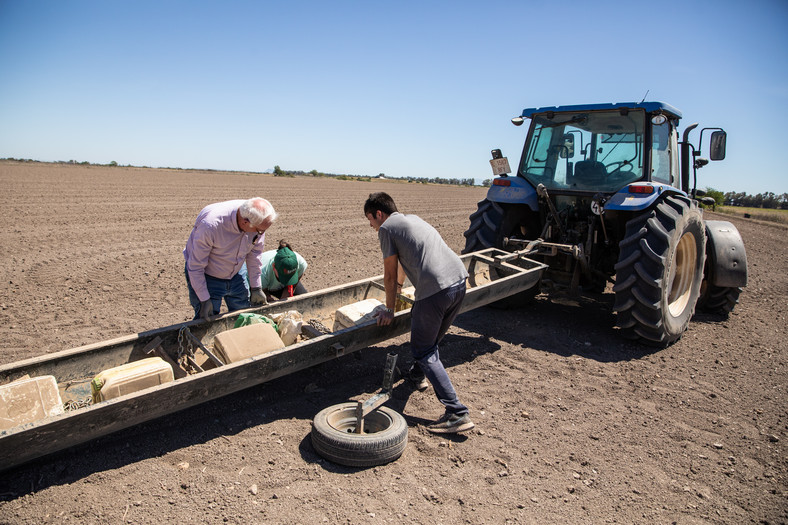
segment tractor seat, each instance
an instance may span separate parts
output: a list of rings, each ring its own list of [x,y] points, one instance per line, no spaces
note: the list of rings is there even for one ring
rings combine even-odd
[[[574,182],[584,186],[593,186],[605,183],[608,174],[604,164],[601,162],[590,160],[578,161],[574,168]]]

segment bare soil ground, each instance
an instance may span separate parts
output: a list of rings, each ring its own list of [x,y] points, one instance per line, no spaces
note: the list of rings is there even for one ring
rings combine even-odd
[[[515,312],[482,308],[459,316],[441,351],[462,400],[471,407],[476,429],[461,437],[439,437],[428,434],[420,424],[443,413],[431,390],[415,394],[400,385],[391,403],[409,422],[409,442],[402,458],[385,466],[362,469],[339,467],[316,456],[309,439],[311,418],[325,406],[367,397],[378,388],[387,351],[408,355],[407,336],[313,368],[93,442],[0,474],[0,522],[5,523],[472,523],[788,523],[786,316],[788,269],[784,227],[721,216],[735,223],[745,239],[751,279],[734,313],[726,320],[698,315],[681,341],[660,352],[623,341],[613,328],[612,293],[580,298],[540,296],[532,307]],[[376,234],[363,217],[361,207],[369,192],[383,190],[391,193],[404,212],[418,214],[436,227],[454,250],[460,252],[469,217],[485,190],[376,181],[371,183],[226,173],[0,162],[3,214],[0,307],[0,361],[4,363],[191,319],[180,254],[198,211],[209,202],[260,195],[272,201],[282,217],[266,236],[270,244],[284,237],[311,263],[303,283],[314,290],[383,273]]]

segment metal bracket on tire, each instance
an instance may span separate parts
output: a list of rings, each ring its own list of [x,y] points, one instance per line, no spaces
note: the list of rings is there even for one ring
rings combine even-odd
[[[384,373],[384,377],[381,391],[366,401],[358,401],[356,412],[357,424],[354,432],[358,434],[363,434],[364,417],[390,399],[393,382],[393,378],[398,354],[388,353]]]

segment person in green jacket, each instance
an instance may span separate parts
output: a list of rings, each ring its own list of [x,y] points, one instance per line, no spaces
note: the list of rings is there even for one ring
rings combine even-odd
[[[308,266],[307,262],[300,254],[296,253],[286,241],[280,239],[279,247],[275,250],[266,251],[261,254],[261,284],[262,290],[269,302],[284,299],[308,292],[301,280]]]

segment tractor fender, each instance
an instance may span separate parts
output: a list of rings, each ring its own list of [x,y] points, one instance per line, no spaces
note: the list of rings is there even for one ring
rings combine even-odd
[[[497,177],[493,182],[487,194],[487,199],[492,202],[510,204],[525,204],[533,211],[538,211],[538,198],[535,188],[527,181],[520,177]]]
[[[736,227],[728,221],[705,221],[707,240],[707,256],[711,258],[710,263],[713,267],[711,284],[716,286],[729,288],[746,286],[748,276],[746,254],[742,238]]]
[[[686,193],[682,192],[675,188],[665,184],[645,182],[639,182],[626,186],[611,196],[604,206],[604,210],[611,210],[637,212],[645,210],[670,195],[679,195],[687,197]],[[637,192],[630,190],[630,186],[641,188],[648,186],[655,188],[651,193],[641,192]]]

